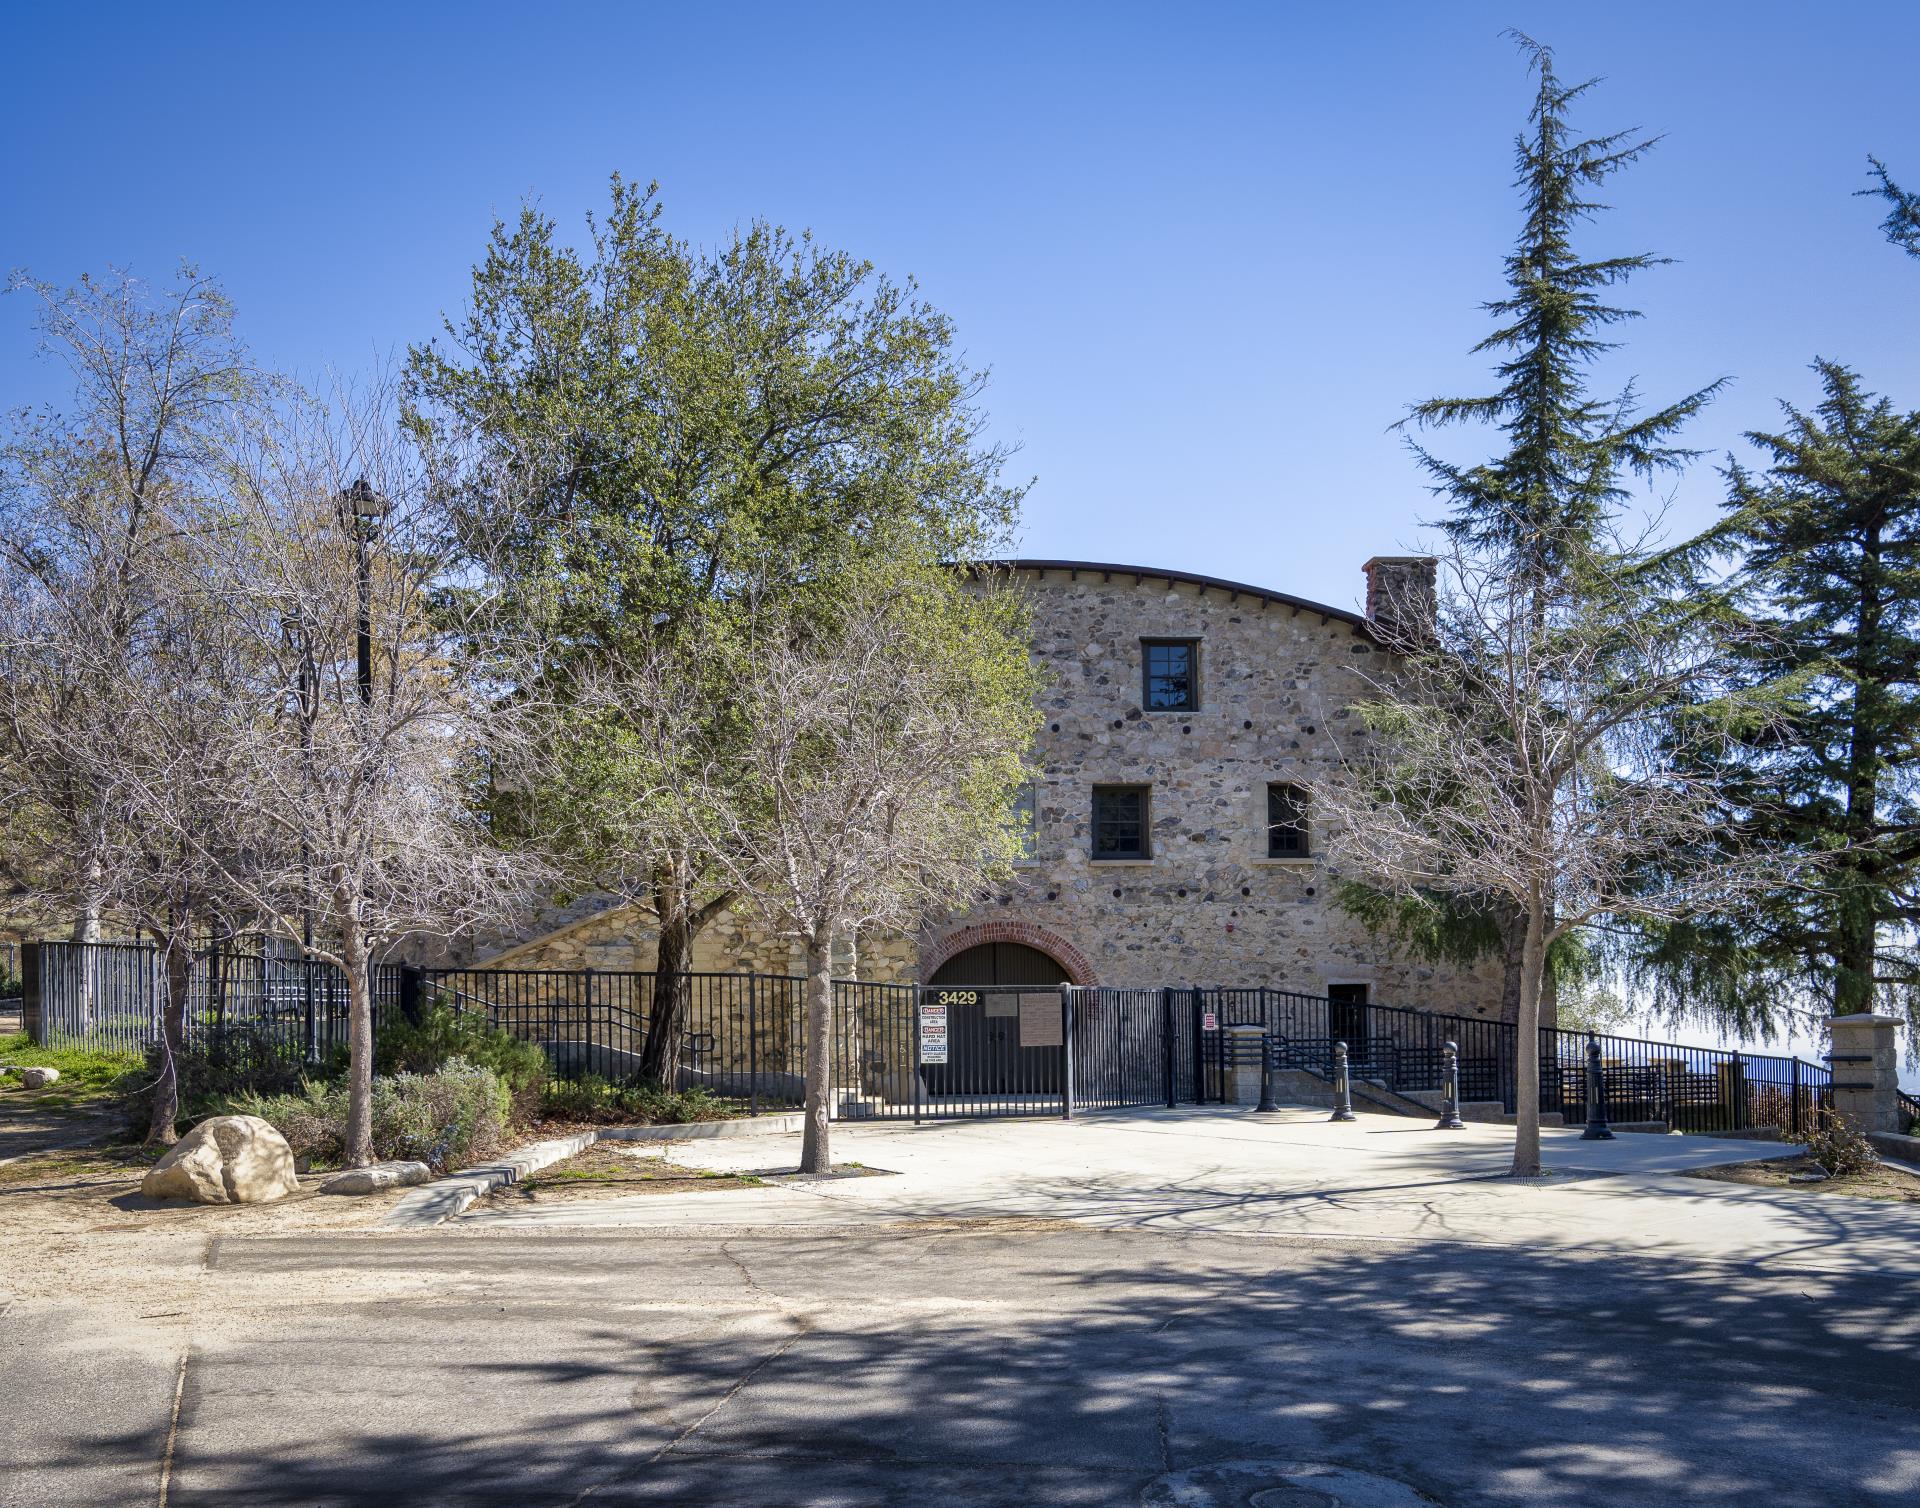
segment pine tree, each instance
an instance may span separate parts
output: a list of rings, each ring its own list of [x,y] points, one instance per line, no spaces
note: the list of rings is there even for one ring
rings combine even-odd
[[[1920,748],[1920,417],[1866,391],[1855,373],[1834,361],[1819,361],[1822,401],[1811,413],[1788,405],[1781,431],[1747,436],[1772,462],[1762,475],[1733,463],[1725,518],[1703,541],[1740,560],[1727,600],[1744,617],[1742,671],[1750,687],[1770,692],[1787,715],[1783,731],[1753,738],[1738,752],[1724,841],[1730,846],[1828,855],[1812,881],[1779,888],[1765,903],[1731,915],[1654,933],[1638,972],[1673,1004],[1704,1004],[1732,1026],[1773,1026],[1782,996],[1812,998],[1845,1015],[1889,1004],[1920,1020],[1920,783],[1914,756]]]
[[[1627,499],[1625,479],[1680,469],[1695,453],[1672,445],[1674,434],[1711,400],[1724,378],[1652,412],[1642,412],[1632,388],[1599,397],[1589,382],[1594,364],[1618,346],[1607,332],[1639,313],[1608,301],[1607,291],[1668,260],[1647,252],[1584,259],[1575,246],[1578,230],[1607,206],[1592,197],[1602,184],[1649,152],[1657,141],[1630,130],[1584,137],[1572,125],[1572,107],[1599,81],[1565,84],[1556,73],[1551,49],[1518,32],[1511,32],[1537,78],[1527,129],[1515,141],[1516,185],[1522,197],[1522,227],[1504,264],[1506,294],[1484,306],[1498,324],[1473,350],[1496,355],[1497,390],[1484,396],[1435,398],[1415,405],[1401,425],[1430,430],[1470,423],[1494,426],[1505,444],[1492,460],[1459,464],[1414,441],[1411,448],[1450,510],[1442,525],[1458,547],[1509,556],[1537,581],[1543,605],[1573,562],[1590,556]],[[1343,904],[1423,957],[1458,962],[1464,956],[1503,957],[1503,1003],[1510,1012],[1518,1000],[1519,922],[1491,901],[1483,908],[1459,897],[1436,897],[1424,909],[1372,895],[1360,884],[1343,890]],[[1582,950],[1561,947],[1553,960],[1558,971],[1589,966]]]
[[[1641,413],[1631,386],[1612,397],[1596,396],[1588,384],[1593,364],[1618,345],[1605,332],[1639,313],[1606,301],[1605,290],[1668,260],[1646,252],[1583,260],[1574,247],[1576,230],[1606,206],[1589,197],[1602,183],[1646,154],[1658,142],[1629,130],[1598,137],[1580,137],[1570,122],[1570,109],[1598,80],[1567,86],[1557,77],[1549,48],[1513,32],[1538,78],[1528,131],[1515,140],[1516,164],[1524,209],[1522,230],[1504,265],[1508,293],[1484,307],[1501,323],[1473,351],[1498,353],[1499,390],[1486,396],[1434,398],[1414,406],[1405,422],[1427,429],[1472,422],[1494,425],[1506,440],[1504,452],[1487,462],[1463,466],[1413,446],[1438,495],[1452,503],[1444,527],[1460,545],[1510,554],[1523,559],[1545,582],[1593,546],[1626,499],[1623,477],[1680,469],[1696,453],[1672,446],[1671,436],[1709,402],[1724,378],[1653,412]]]
[[[1882,198],[1889,204],[1889,211],[1881,226],[1888,241],[1904,250],[1911,256],[1920,258],[1920,196],[1907,191],[1894,181],[1884,163],[1876,157],[1869,157],[1872,173],[1877,180],[1876,187],[1857,191],[1861,195]]]

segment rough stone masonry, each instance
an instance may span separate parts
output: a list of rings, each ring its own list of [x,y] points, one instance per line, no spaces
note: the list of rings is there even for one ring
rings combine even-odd
[[[1498,962],[1466,969],[1412,960],[1336,906],[1311,812],[1305,856],[1268,857],[1268,784],[1300,782],[1367,736],[1352,708],[1388,655],[1365,615],[1273,591],[1171,571],[1071,562],[1020,561],[1007,569],[1033,606],[1035,657],[1050,677],[1037,736],[1034,853],[1005,883],[964,914],[929,919],[916,936],[862,936],[857,943],[857,971],[875,980],[926,979],[945,962],[986,941],[1020,942],[1050,955],[1073,983],[1266,986],[1322,996],[1333,985],[1365,984],[1371,1001],[1491,1018],[1501,1015]],[[654,946],[643,916],[588,904],[571,918],[498,954],[496,962],[522,968],[651,969]],[[741,910],[717,919],[695,946],[698,970],[797,971],[798,952]],[[1093,789],[1106,784],[1146,786],[1150,845],[1145,859],[1101,860],[1092,854]],[[1195,706],[1156,712],[1142,705],[1145,640],[1186,640],[1194,646]],[[1416,557],[1383,557],[1368,563],[1369,606],[1420,601],[1432,564]]]

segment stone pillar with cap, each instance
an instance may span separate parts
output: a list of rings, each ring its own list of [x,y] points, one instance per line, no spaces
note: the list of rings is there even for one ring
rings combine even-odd
[[[1875,1012],[1829,1018],[1832,1049],[1828,1059],[1832,1070],[1832,1103],[1837,1114],[1863,1132],[1904,1132],[1898,1097],[1898,1068],[1896,1036],[1902,1018]]]
[[[1258,1024],[1235,1023],[1226,1026],[1231,1101],[1237,1104],[1257,1104],[1261,1097],[1261,1083],[1266,1033],[1265,1028]]]

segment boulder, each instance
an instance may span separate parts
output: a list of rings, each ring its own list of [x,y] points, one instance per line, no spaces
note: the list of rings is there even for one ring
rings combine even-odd
[[[329,1178],[320,1188],[320,1193],[340,1195],[365,1195],[401,1187],[409,1187],[428,1182],[432,1172],[426,1163],[415,1161],[389,1161],[343,1172]]]
[[[298,1190],[293,1154],[285,1138],[266,1121],[251,1115],[216,1116],[200,1123],[170,1149],[146,1175],[140,1188],[143,1195],[156,1199],[186,1199],[201,1203],[260,1203],[274,1201]]]
[[[39,1089],[56,1083],[61,1076],[59,1070],[51,1067],[22,1067],[19,1071],[23,1087],[30,1089]]]

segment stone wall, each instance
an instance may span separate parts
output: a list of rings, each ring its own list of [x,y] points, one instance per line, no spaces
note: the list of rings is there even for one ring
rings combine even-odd
[[[1035,755],[1042,771],[1035,859],[979,906],[922,932],[923,956],[946,956],[996,923],[1015,921],[1087,962],[1094,983],[1265,985],[1322,996],[1331,983],[1368,983],[1372,1000],[1495,1018],[1500,1012],[1498,963],[1467,971],[1402,957],[1332,903],[1332,877],[1321,860],[1266,858],[1266,789],[1269,782],[1303,782],[1367,736],[1350,709],[1385,656],[1356,614],[1179,578],[1084,569],[1023,572],[1035,609],[1037,659],[1052,678]],[[1099,862],[1090,856],[1092,787],[1100,783],[1151,784],[1151,858]],[[1178,713],[1142,710],[1141,638],[1199,639],[1199,708]],[[1309,853],[1318,852],[1326,833],[1314,828]]]
[[[484,957],[485,966],[534,970],[572,970],[590,967],[602,971],[650,972],[656,964],[656,934],[647,914],[602,898],[599,911],[544,936],[536,937]],[[771,935],[745,907],[724,909],[695,940],[692,963],[694,972],[741,972],[796,976],[804,973],[804,951],[799,942]],[[859,938],[853,950],[841,949],[835,959],[835,973],[878,982],[904,982],[915,978],[918,961],[914,940],[899,934]]]
[[[966,913],[930,920],[916,937],[862,937],[857,973],[874,981],[919,979],[968,946],[998,938],[1027,942],[1050,953],[1078,983],[1267,986],[1323,996],[1331,983],[1367,983],[1372,1001],[1491,1018],[1501,1015],[1499,963],[1466,970],[1407,958],[1333,904],[1333,878],[1320,858],[1271,859],[1266,856],[1267,783],[1303,782],[1367,736],[1350,709],[1385,656],[1357,613],[1187,578],[1081,567],[1021,570],[1019,580],[1035,607],[1035,657],[1051,679],[1034,756],[1040,771],[1035,856]],[[608,909],[501,951],[492,960],[513,967],[651,969],[655,950],[644,916]],[[800,952],[739,909],[719,918],[695,944],[696,969],[799,973]],[[1090,856],[1092,787],[1106,782],[1150,785],[1151,858],[1099,862]],[[1142,706],[1142,637],[1198,639],[1199,707],[1193,711],[1147,712]],[[1318,854],[1326,834],[1315,825],[1309,852]]]

